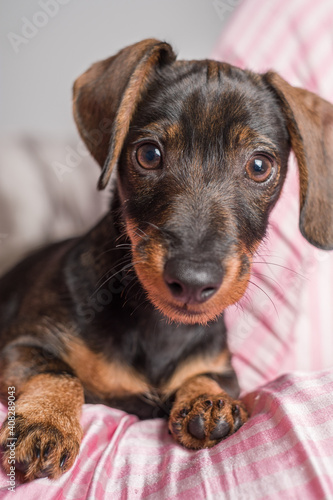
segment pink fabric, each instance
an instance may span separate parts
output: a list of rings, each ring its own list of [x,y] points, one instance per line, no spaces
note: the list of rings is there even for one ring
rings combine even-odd
[[[333,409],[333,372],[327,371],[304,375],[297,374],[284,376],[247,396],[246,402],[252,413],[251,419],[237,433],[210,450],[190,451],[178,446],[168,434],[165,422],[159,419],[140,421],[135,417],[101,405],[85,405],[82,417],[84,437],[80,454],[72,470],[56,481],[40,479],[30,484],[17,486],[15,494],[7,490],[7,479],[4,473],[0,473],[0,498],[5,500],[13,498],[28,500],[76,500],[175,499],[179,500],[198,499],[244,498],[257,499],[316,499],[333,497],[332,473],[333,469],[333,427],[331,422]],[[0,407],[1,420],[5,417],[5,408]]]
[[[32,484],[17,486],[15,497],[26,500],[97,499],[210,499],[308,499],[333,498],[333,310],[332,305],[333,269],[332,254],[319,251],[308,244],[298,232],[298,183],[296,165],[291,161],[290,171],[282,197],[272,215],[268,238],[259,250],[253,272],[254,276],[242,304],[227,310],[230,343],[234,354],[234,364],[244,393],[250,391],[245,400],[252,414],[250,419],[237,433],[210,450],[189,451],[178,446],[167,433],[166,423],[161,420],[138,421],[136,417],[102,406],[85,405],[82,417],[84,437],[80,454],[72,470],[55,482],[40,478]],[[214,57],[256,70],[275,69],[291,82],[308,88],[333,101],[333,5],[331,0],[269,0],[243,0],[235,11],[214,51]],[[6,476],[0,471],[1,499],[13,498],[13,492],[7,492]],[[0,406],[0,418],[5,419],[5,408]],[[303,373],[291,374],[293,370],[303,370]]]

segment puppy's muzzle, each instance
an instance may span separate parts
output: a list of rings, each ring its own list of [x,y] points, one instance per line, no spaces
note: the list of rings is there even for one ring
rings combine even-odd
[[[184,258],[173,257],[167,260],[164,267],[163,278],[174,299],[181,304],[200,304],[205,302],[209,299],[220,289],[223,278],[223,270],[221,265],[216,262],[199,261],[194,262]]]

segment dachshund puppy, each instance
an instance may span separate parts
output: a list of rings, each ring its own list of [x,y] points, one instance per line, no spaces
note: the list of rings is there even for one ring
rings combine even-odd
[[[167,415],[169,430],[177,442],[192,450],[213,446],[239,429],[248,416],[238,396],[238,384],[230,363],[222,312],[241,298],[249,282],[252,258],[266,232],[269,215],[280,194],[286,174],[290,147],[297,157],[300,177],[300,231],[309,242],[322,249],[333,248],[333,126],[333,105],[307,91],[292,87],[273,71],[260,75],[215,61],[177,61],[170,44],[149,39],[126,48],[113,57],[97,63],[75,81],[74,89],[74,115],[80,134],[102,169],[98,189],[112,185],[111,208],[100,223],[85,236],[57,243],[25,259],[0,280],[0,399],[6,403],[10,392],[16,399],[15,415],[5,421],[0,434],[3,467],[10,471],[10,451],[6,444],[15,438],[15,468],[23,481],[45,476],[55,479],[71,467],[79,451],[81,438],[80,413],[83,402],[103,403],[148,418]]]

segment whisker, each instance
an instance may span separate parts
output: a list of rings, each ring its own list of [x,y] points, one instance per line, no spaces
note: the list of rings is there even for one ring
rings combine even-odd
[[[133,245],[131,244],[133,243],[125,243],[121,244],[116,245],[116,247],[114,248],[118,249],[120,248],[131,249]]]
[[[265,257],[275,258],[284,260],[286,258],[280,254],[276,253],[272,253],[272,252],[266,254],[261,252],[258,252],[258,250],[255,254],[256,256],[264,258]]]
[[[254,281],[249,280],[249,283],[253,285],[260,290],[265,294],[272,304],[275,310],[278,317],[279,317],[279,315],[276,307],[273,301],[265,291],[265,290],[260,287],[260,286],[253,282]]]
[[[108,273],[112,272],[118,268],[116,267],[122,266],[122,265],[130,262],[132,257],[128,255],[124,257],[123,257],[118,261],[114,264],[112,268],[107,270],[97,281],[95,286],[99,286],[98,285],[102,279],[103,280],[106,277]]]
[[[117,246],[106,250],[99,254],[96,258],[96,260],[100,260],[100,258],[104,255],[113,251],[119,251],[119,248],[123,249],[127,249],[130,250],[131,248],[131,244],[126,243],[128,244],[117,245]]]
[[[144,236],[145,237],[149,238],[147,237],[149,237],[146,232],[144,232],[141,228],[137,227],[136,230],[142,231],[141,232]]]
[[[131,313],[130,315],[132,316],[138,308],[142,306],[147,300],[146,297],[144,300],[137,305]],[[146,304],[146,308],[147,306],[149,304]]]
[[[270,262],[262,261],[253,261],[253,264],[265,264],[279,267],[289,271],[297,275],[301,278],[306,280],[309,278],[307,278],[301,274],[296,271],[292,269],[287,267],[280,264]]]
[[[125,298],[127,298],[129,293],[137,283],[136,279],[135,281],[136,276],[136,274],[126,285],[122,293],[126,294],[125,295]],[[129,287],[129,288],[126,287],[130,286]]]
[[[137,230],[134,230],[133,232],[137,237],[142,239],[143,241],[145,238],[143,235],[139,234],[138,234]]]
[[[237,309],[240,308],[243,313],[246,314],[249,309],[253,310],[253,306],[251,296],[252,295],[248,293],[248,291],[247,289],[242,297],[241,301],[236,302],[234,305],[235,305]],[[246,301],[247,305],[246,303],[247,311],[245,308],[245,304],[242,304]]]
[[[148,221],[144,221],[145,224],[147,224],[156,229],[159,231],[163,231],[161,228],[154,224]]]
[[[128,236],[127,231],[125,225],[122,230],[121,230],[119,235],[116,239],[115,241],[117,242],[118,241],[122,238],[128,238]]]
[[[163,234],[168,235],[168,231],[148,221],[144,221],[144,223],[149,225],[158,231]]]
[[[265,278],[272,281],[274,283],[281,289],[283,289],[283,288],[279,282],[273,278],[264,274],[251,273],[252,275],[253,276],[258,278],[265,282],[265,280],[261,278]]]
[[[137,302],[139,301],[142,296],[144,292],[143,292],[142,288],[141,290],[139,289],[134,298],[134,301]],[[128,302],[129,302],[130,298],[126,296],[126,299],[123,305],[124,308],[125,306]]]
[[[118,271],[114,273],[104,281],[103,282],[93,293],[90,298],[91,299],[103,286],[115,276],[126,269],[127,269],[134,266],[136,264],[140,262],[141,261],[136,261],[138,262],[132,262],[126,265]]]

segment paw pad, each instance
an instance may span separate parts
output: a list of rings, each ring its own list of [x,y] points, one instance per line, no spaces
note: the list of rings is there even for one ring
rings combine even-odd
[[[198,397],[179,409],[175,408],[171,411],[169,426],[170,433],[174,436],[176,440],[188,448],[197,449],[214,446],[218,442],[237,431],[247,419],[247,412],[239,401],[235,401],[227,395],[225,397],[217,396],[209,398],[205,396]]]

